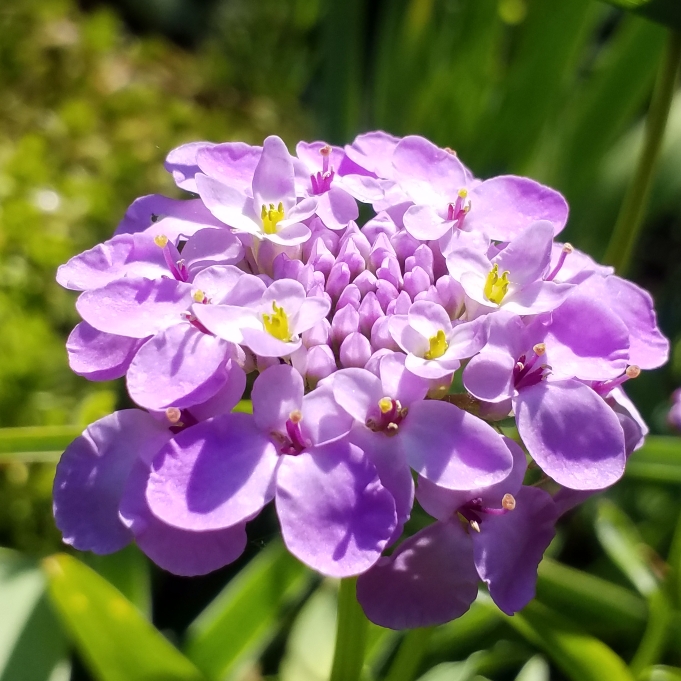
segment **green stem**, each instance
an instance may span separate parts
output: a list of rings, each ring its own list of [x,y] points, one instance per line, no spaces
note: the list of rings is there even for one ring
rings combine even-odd
[[[412,681],[420,666],[426,651],[427,646],[433,632],[433,628],[420,628],[406,632],[399,649],[387,674],[384,681]]]
[[[681,63],[681,32],[672,31],[661,64],[647,117],[643,147],[636,169],[624,199],[604,258],[607,263],[613,265],[620,275],[624,275],[628,267],[642,227],[654,175],[654,170],[660,151],[664,133]]]
[[[364,658],[368,621],[356,599],[356,578],[341,579],[338,600],[338,613],[335,649],[330,681],[359,681],[361,675]]]

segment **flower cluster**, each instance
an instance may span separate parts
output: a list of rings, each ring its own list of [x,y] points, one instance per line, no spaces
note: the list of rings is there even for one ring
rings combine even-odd
[[[482,579],[499,608],[512,615],[533,597],[537,566],[552,538],[558,514],[593,491],[612,485],[623,473],[627,456],[640,445],[647,429],[621,386],[627,380],[666,361],[669,345],[657,328],[651,296],[567,244],[553,241],[565,225],[569,209],[559,193],[530,179],[512,176],[477,180],[452,151],[415,136],[400,138],[372,131],[342,149],[319,142],[298,144],[293,156],[279,137],[268,137],[262,145],[193,143],[171,151],[165,164],[179,187],[195,195],[185,201],[146,195],[133,203],[112,239],[76,256],[58,270],[59,284],[81,292],[76,304],[82,319],[66,344],[72,369],[93,381],[125,377],[130,398],[141,408],[119,411],[94,423],[66,451],[58,467],[54,495],[55,517],[66,541],[81,550],[110,553],[133,541],[161,567],[182,575],[202,574],[234,561],[245,548],[247,523],[273,500],[287,549],[310,567],[333,578],[359,575],[356,594],[370,619],[394,629],[448,622],[468,610]],[[416,499],[435,522],[398,544]],[[529,457],[540,471],[539,484],[524,484]],[[252,414],[232,411],[247,396],[252,400]],[[373,207],[363,225],[358,227],[359,203]],[[515,419],[519,442],[504,436],[511,418]]]

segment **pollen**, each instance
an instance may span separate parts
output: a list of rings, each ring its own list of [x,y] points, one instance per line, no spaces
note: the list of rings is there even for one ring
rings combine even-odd
[[[428,360],[436,359],[442,357],[448,348],[448,343],[445,335],[444,330],[440,329],[435,336],[432,336],[429,340],[429,350],[424,354],[424,358]]]
[[[385,414],[390,412],[393,408],[393,402],[391,398],[387,397],[383,397],[383,398],[379,400],[378,405],[381,413]]]
[[[546,345],[543,343],[539,343],[535,345],[534,344],[533,351],[534,351],[536,355],[541,356],[546,353]]]
[[[289,342],[291,339],[291,334],[289,328],[289,320],[283,308],[278,306],[273,300],[272,306],[273,310],[273,314],[263,314],[263,323],[266,331],[274,337],[284,342]]]
[[[641,369],[636,365],[632,365],[628,366],[625,372],[628,378],[636,378],[640,375]]]
[[[490,301],[499,305],[503,300],[508,290],[509,282],[508,276],[510,272],[504,271],[500,277],[499,272],[498,264],[495,264],[487,277],[484,288],[484,293]]]
[[[192,295],[193,300],[197,303],[203,303],[206,299],[206,297],[203,291],[199,289],[195,291]]]
[[[165,413],[166,417],[171,424],[176,425],[180,421],[181,415],[181,411],[176,407],[168,407]]]
[[[332,150],[330,146],[328,145],[324,145],[326,146],[321,147],[319,151],[319,153],[323,156],[329,156]]]
[[[284,219],[284,210],[283,203],[279,202],[276,210],[274,204],[270,203],[269,208],[263,204],[261,211],[261,217],[265,234],[275,234],[277,231],[277,224]]]
[[[303,418],[303,413],[299,410],[292,410],[289,415],[289,419],[293,424],[297,424],[301,422]]]
[[[163,248],[167,245],[168,241],[168,237],[164,235],[158,235],[154,237],[154,241],[157,246],[161,248]]]
[[[502,506],[505,510],[510,511],[514,510],[516,505],[516,501],[512,494],[507,493],[503,496],[502,501]]]
[[[463,188],[460,188],[458,192],[458,196],[462,199],[463,199],[467,198],[468,194],[468,193],[467,189]]]

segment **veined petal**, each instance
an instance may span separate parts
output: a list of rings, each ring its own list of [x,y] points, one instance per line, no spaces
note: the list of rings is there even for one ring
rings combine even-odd
[[[325,225],[331,229],[337,230],[346,227],[349,222],[355,220],[359,217],[359,210],[355,199],[343,189],[336,187],[331,187],[331,189],[320,196],[316,208],[316,214],[321,218]]]
[[[350,368],[335,372],[330,378],[333,391],[337,403],[341,406],[359,422],[364,425],[370,408],[375,407],[380,399],[385,397],[380,379],[366,369]]]
[[[267,434],[273,431],[285,432],[285,424],[292,412],[301,410],[303,404],[304,382],[300,373],[290,366],[285,364],[279,364],[266,369],[257,378],[253,386],[251,397],[253,405],[253,416],[257,427]]]
[[[529,452],[538,465],[550,476],[560,484],[578,490],[602,489],[616,482],[624,472],[625,460],[624,435],[617,416],[601,398],[587,386],[574,380],[551,382],[544,381],[520,391],[514,402],[518,430]]]
[[[390,557],[383,558],[372,568],[357,579],[357,597],[367,617],[377,625],[398,630],[443,624],[464,614],[477,596],[478,579],[473,560],[473,544],[459,523],[455,522],[434,523],[403,542]]]
[[[268,136],[263,143],[263,151],[253,174],[253,194],[256,210],[265,205],[283,203],[285,214],[296,204],[294,171],[292,158],[281,138],[274,136]]]
[[[438,213],[432,205],[413,205],[405,212],[403,220],[405,228],[410,235],[419,240],[426,241],[438,239],[444,236],[453,226],[453,221],[444,220]]]
[[[506,296],[502,302],[503,307],[510,312],[520,315],[536,314],[553,310],[563,303],[574,287],[570,284],[560,284],[550,281],[536,281]]]
[[[435,400],[425,400],[411,405],[408,414],[395,437],[412,468],[422,476],[443,487],[456,490],[486,487],[502,480],[510,473],[513,461],[511,453],[493,428],[480,419],[448,403]]]
[[[274,496],[274,477],[279,458],[276,449],[267,435],[258,429],[252,415],[235,413],[219,416],[191,427],[179,433],[160,450],[153,462],[146,497],[154,516],[175,527],[195,531],[218,530],[235,525],[254,516]]]
[[[255,234],[262,232],[262,225],[256,221],[252,205],[253,199],[241,192],[203,174],[197,174],[196,179],[197,188],[202,200],[211,213],[222,222],[239,231]]]
[[[364,572],[379,559],[396,525],[395,503],[391,495],[381,484],[376,471],[361,449],[344,440],[306,450],[297,456],[284,457],[277,476],[276,506],[282,529],[283,538],[288,550],[309,566],[327,576],[346,577]]]

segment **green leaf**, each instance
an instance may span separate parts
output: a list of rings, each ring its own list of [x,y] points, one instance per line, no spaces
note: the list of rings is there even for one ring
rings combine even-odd
[[[647,609],[644,600],[630,590],[590,574],[545,558],[539,565],[537,588],[537,599],[544,604],[562,613],[588,630],[613,636],[632,635],[638,637],[646,622]]]
[[[534,600],[521,612],[511,617],[500,614],[506,622],[531,643],[539,648],[573,681],[633,681],[633,677],[624,662],[613,650],[597,639],[582,631],[570,622]]]
[[[542,656],[538,655],[530,658],[520,671],[515,680],[516,681],[550,681],[550,668],[545,659]]]
[[[277,633],[282,624],[282,618],[307,591],[313,579],[313,574],[290,554],[280,541],[273,541],[237,575],[189,627],[184,652],[209,678],[226,678],[239,667],[256,658]]]
[[[20,460],[26,462],[57,462],[65,448],[77,437],[82,433],[82,428],[78,426],[41,426],[37,427],[0,428],[0,463],[13,460]]]
[[[7,549],[0,549],[0,602],[2,606],[2,616],[0,620],[0,681],[47,681],[55,678],[60,673],[68,679],[67,642],[46,598],[44,576],[36,564]]]
[[[676,0],[605,0],[609,3],[637,13],[675,29],[681,29],[681,4]]]
[[[647,547],[643,542],[633,522],[619,507],[607,499],[599,501],[595,527],[597,538],[608,556],[643,596],[649,596],[657,591],[659,587],[658,581],[652,570],[646,555]]]
[[[649,480],[657,482],[681,484],[681,438],[668,436],[648,436],[644,445],[641,449],[633,453],[627,464],[626,475],[631,478]]]
[[[94,571],[74,558],[65,554],[57,554],[43,560],[43,569],[48,578],[50,598],[78,650],[94,677],[99,681],[201,681],[203,677],[199,671],[151,625],[121,593]]]

